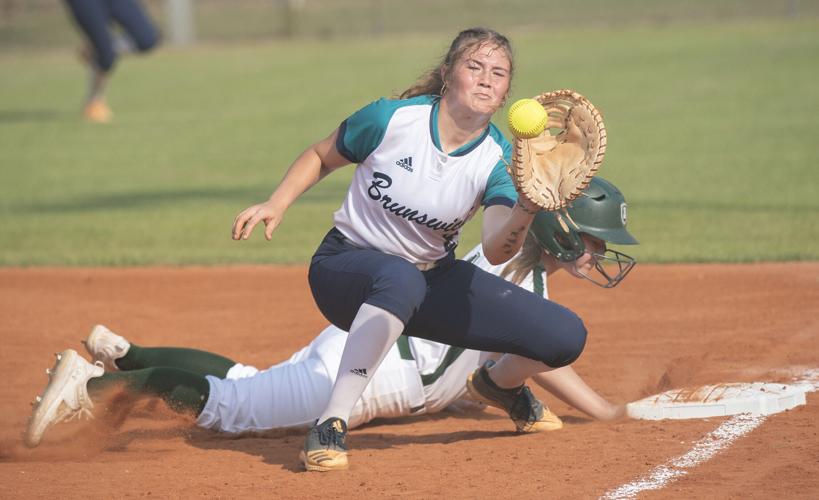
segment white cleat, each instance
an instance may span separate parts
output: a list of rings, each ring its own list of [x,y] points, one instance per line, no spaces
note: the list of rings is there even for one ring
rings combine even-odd
[[[102,325],[96,325],[92,330],[87,339],[83,342],[88,352],[95,361],[101,361],[108,370],[116,371],[118,368],[114,361],[126,355],[130,347],[130,343],[124,338],[114,333]]]
[[[68,421],[85,416],[93,418],[90,411],[94,406],[87,392],[87,383],[89,379],[103,375],[105,371],[100,361],[92,365],[73,350],[69,349],[57,355],[58,361],[51,371],[49,382],[43,394],[36,397],[32,405],[34,409],[24,437],[25,444],[30,447],[34,447],[39,444],[45,432],[51,425],[64,421]]]

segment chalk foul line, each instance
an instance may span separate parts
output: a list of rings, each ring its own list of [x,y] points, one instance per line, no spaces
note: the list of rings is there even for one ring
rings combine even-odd
[[[693,468],[707,461],[741,437],[747,434],[759,426],[766,420],[767,416],[755,416],[747,414],[740,414],[732,417],[694,444],[693,448],[686,453],[662,465],[656,467],[645,476],[603,494],[601,498],[607,500],[631,499],[642,491],[662,489],[668,484],[687,474],[689,469]]]
[[[735,441],[749,433],[761,425],[768,417],[764,415],[739,414],[722,423],[719,427],[695,443],[691,450],[682,455],[654,468],[646,475],[636,480],[606,492],[600,498],[604,500],[634,499],[639,492],[662,489],[670,483],[687,474],[689,470],[709,460],[718,453],[728,447]],[[819,390],[819,369],[814,369],[806,372],[793,383],[804,387],[807,393]]]

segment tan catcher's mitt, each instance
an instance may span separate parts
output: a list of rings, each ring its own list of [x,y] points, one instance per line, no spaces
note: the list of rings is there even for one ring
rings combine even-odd
[[[548,115],[548,121],[545,130],[540,135],[530,139],[515,138],[513,156],[510,172],[517,191],[531,202],[545,210],[552,211],[564,208],[586,188],[602,163],[606,147],[606,130],[600,113],[588,99],[573,90],[557,90],[534,97],[544,108]]]

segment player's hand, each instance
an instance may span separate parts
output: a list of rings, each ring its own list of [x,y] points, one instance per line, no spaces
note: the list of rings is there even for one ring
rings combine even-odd
[[[272,233],[282,221],[283,211],[278,210],[273,204],[271,200],[263,203],[252,206],[244,210],[235,218],[232,230],[232,238],[235,240],[245,240],[249,237],[256,225],[260,222],[264,222],[265,228],[265,237],[268,241],[272,239]]]
[[[614,403],[609,403],[607,407],[601,414],[597,416],[599,420],[609,422],[615,422],[627,418],[626,404]]]

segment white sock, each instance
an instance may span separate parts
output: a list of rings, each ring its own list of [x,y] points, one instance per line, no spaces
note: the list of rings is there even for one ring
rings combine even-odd
[[[404,330],[404,323],[389,311],[364,303],[359,310],[352,324],[343,352],[337,377],[326,408],[319,417],[318,424],[332,417],[340,418],[347,422],[354,406],[358,400],[388,351]]]
[[[525,383],[526,380],[535,374],[552,370],[552,368],[541,362],[517,355],[511,354],[504,354],[488,371],[490,378],[498,387],[506,389],[517,387]]]

